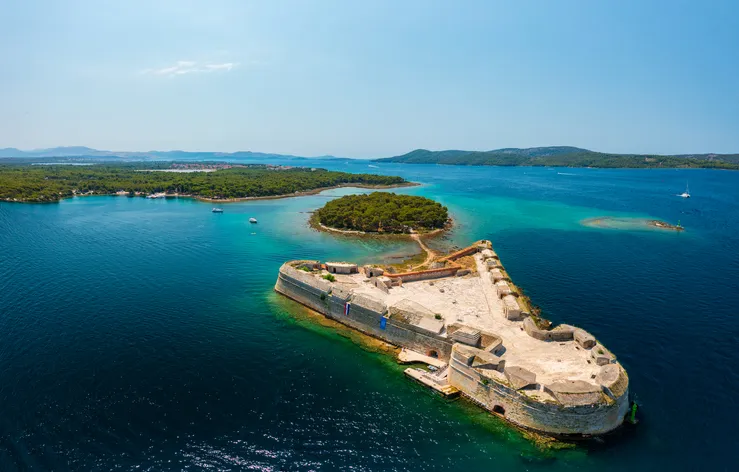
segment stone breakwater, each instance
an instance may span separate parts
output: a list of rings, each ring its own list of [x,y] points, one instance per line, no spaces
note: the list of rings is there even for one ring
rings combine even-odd
[[[465,249],[438,259],[429,270],[396,274],[379,267],[305,260],[286,262],[280,269],[274,290],[328,317],[363,333],[400,347],[443,361],[443,367],[434,373],[411,368],[408,375],[440,391],[457,391],[483,408],[518,426],[557,437],[578,437],[605,434],[621,426],[628,409],[628,376],[614,355],[584,330],[568,325],[554,327],[528,312],[527,304],[511,281],[488,241],[481,241]]]

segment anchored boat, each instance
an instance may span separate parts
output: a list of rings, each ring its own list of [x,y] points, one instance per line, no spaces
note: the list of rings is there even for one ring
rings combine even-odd
[[[221,208],[213,208],[212,211],[214,213],[223,213],[223,209]]]
[[[257,219],[253,217],[252,216],[249,220],[250,223],[257,223]]]

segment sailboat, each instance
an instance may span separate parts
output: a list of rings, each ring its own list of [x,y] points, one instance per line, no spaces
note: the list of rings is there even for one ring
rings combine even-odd
[[[691,196],[689,192],[689,188],[687,182],[686,185],[686,189],[684,193],[677,195],[683,198],[690,198]]]

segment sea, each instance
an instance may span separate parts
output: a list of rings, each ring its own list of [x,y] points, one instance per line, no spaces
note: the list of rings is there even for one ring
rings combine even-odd
[[[440,248],[462,247],[478,239],[489,239],[510,274],[551,321],[584,327],[614,352],[630,376],[630,391],[639,405],[638,424],[609,437],[559,449],[537,445],[514,428],[462,400],[446,401],[405,378],[393,358],[340,331],[315,322],[304,310],[273,292],[279,266],[286,260],[302,258],[365,262],[399,260],[419,250],[407,241],[354,238],[316,232],[306,224],[311,212],[335,197],[370,191],[345,187],[310,196],[223,204],[224,214],[211,213],[212,204],[189,199],[152,199],[117,197],[80,197],[53,204],[0,203],[0,471],[84,471],[279,470],[424,471],[444,470],[557,471],[737,470],[739,366],[739,172],[708,170],[625,170],[479,167],[369,163],[364,161],[271,159],[270,163],[402,176],[421,185],[392,191],[432,198],[447,206],[455,220],[454,230],[433,243]],[[640,223],[652,218],[684,226],[684,232],[657,230]],[[593,217],[636,224],[586,225]],[[679,198],[689,182],[692,199]]]

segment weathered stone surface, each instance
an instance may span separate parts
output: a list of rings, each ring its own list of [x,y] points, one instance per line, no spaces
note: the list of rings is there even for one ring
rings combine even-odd
[[[516,391],[529,386],[536,385],[536,375],[532,372],[524,368],[516,366],[505,367],[504,374],[511,385]]]
[[[511,295],[507,295],[502,298],[504,305],[504,314],[507,319],[515,321],[522,319],[522,311],[516,297]]]
[[[399,315],[409,320],[421,316],[432,317],[436,314],[423,305],[415,301],[407,299],[403,299],[388,308],[388,313],[391,315]]]
[[[473,328],[467,327],[462,327],[452,332],[450,337],[456,341],[472,346],[476,346],[480,345],[481,335],[480,331]]]
[[[548,336],[549,332],[538,328],[532,318],[528,317],[523,320],[523,325],[525,332],[534,338],[539,340],[546,341],[550,338]]]
[[[325,264],[328,272],[334,274],[350,274],[358,272],[358,268],[357,264],[342,262],[326,262]]]
[[[332,287],[330,283],[316,275],[296,269],[287,265],[283,265],[281,271],[286,275],[321,292],[327,293],[331,291]]]
[[[562,380],[545,385],[544,389],[558,401],[564,405],[568,406],[589,405],[600,403],[602,398],[601,388],[597,386],[581,380]]]
[[[611,363],[615,361],[615,356],[611,353],[604,347],[600,344],[596,344],[591,350],[591,357],[596,361],[597,365],[605,365]]]
[[[476,351],[469,349],[464,346],[460,344],[453,344],[452,357],[456,359],[459,362],[465,365],[471,365],[473,361],[476,354]]]
[[[580,329],[575,329],[574,336],[575,341],[584,349],[589,349],[593,348],[596,344],[596,339],[589,333],[584,330]]]
[[[489,371],[499,371],[503,366],[505,361],[499,356],[496,356],[488,352],[484,351],[479,351],[474,357],[472,363],[472,367],[475,369],[479,369]]]
[[[433,318],[427,317],[423,317],[418,320],[409,324],[434,334],[440,334],[444,327],[444,324],[442,320],[437,320]]]
[[[505,280],[505,277],[500,269],[495,268],[495,269],[490,270],[489,274],[493,282],[497,282],[503,280]]]
[[[512,290],[510,286],[506,281],[501,280],[495,283],[496,292],[499,298],[502,298],[508,295],[512,294]]]
[[[332,287],[331,294],[334,297],[346,301],[351,297],[351,290],[343,286],[337,284]]]
[[[424,306],[417,302],[408,299],[404,299],[388,307],[388,313],[392,319],[399,319],[406,323],[438,335],[444,329],[444,323],[442,319],[437,320],[434,313]]]
[[[567,325],[563,324],[554,328],[549,331],[549,340],[554,341],[562,342],[563,341],[572,341],[574,338],[574,327]]]
[[[389,284],[382,280],[381,281],[382,277],[374,277],[370,279],[371,284],[382,291],[384,293],[389,293]]]
[[[481,344],[483,349],[494,354],[496,354],[501,350],[502,346],[502,339],[498,336],[494,334],[486,332],[481,332]]]
[[[374,277],[378,277],[384,275],[384,270],[381,268],[373,266],[367,265],[368,266],[364,266],[364,272],[366,276],[370,278]]]
[[[355,294],[352,296],[351,303],[353,304],[379,314],[384,314],[387,310],[385,303],[369,295],[365,294]]]
[[[595,380],[611,398],[617,398],[625,393],[628,386],[628,378],[624,370],[620,365],[614,363],[603,365],[600,371],[596,376]]]

